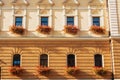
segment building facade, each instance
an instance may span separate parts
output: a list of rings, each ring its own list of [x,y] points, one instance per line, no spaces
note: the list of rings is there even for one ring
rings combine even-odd
[[[111,44],[112,50],[111,48],[112,52],[111,50],[113,57],[113,65],[114,71],[113,71],[115,79],[119,79],[120,78],[119,74],[120,76],[120,71],[119,70],[120,66],[119,62],[120,64],[119,58],[119,54],[120,50],[119,52],[120,37],[120,28],[119,30],[120,24],[120,1],[118,0],[109,0],[109,7],[110,21],[110,25],[111,31],[110,29],[111,35]]]
[[[109,26],[109,20],[108,7],[107,0],[0,0],[0,78],[3,79],[104,79],[109,79],[113,78],[113,63],[111,51],[111,39],[109,37]],[[39,74],[37,70],[38,66],[47,68],[50,68],[50,71],[46,73],[46,75]],[[95,74],[95,70],[93,70],[97,68],[103,68],[108,72],[104,75],[100,76]],[[18,76],[12,74],[18,74],[17,72],[13,73],[15,71],[11,69],[12,66],[12,69],[16,66],[25,70]],[[77,74],[71,75],[67,73],[69,71],[68,68],[73,68],[74,70],[78,69]],[[112,42],[114,42],[113,38]]]

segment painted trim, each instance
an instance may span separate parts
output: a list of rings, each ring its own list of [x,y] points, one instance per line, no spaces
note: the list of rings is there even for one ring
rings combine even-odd
[[[23,0],[23,2],[26,6],[27,5],[29,4],[27,0]],[[12,2],[13,6],[15,4],[17,4],[17,0],[13,0]]]
[[[79,4],[78,0],[72,0],[76,3],[74,4]],[[67,1],[68,0],[64,0],[63,3],[66,3]]]
[[[49,3],[52,4],[53,4],[53,1],[52,0],[48,0]],[[42,1],[43,0],[39,0],[38,3],[41,3]]]

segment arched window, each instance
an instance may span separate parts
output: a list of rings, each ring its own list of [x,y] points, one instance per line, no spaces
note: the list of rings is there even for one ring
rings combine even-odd
[[[13,66],[20,66],[20,55],[19,54],[15,54],[14,56],[13,54]]]
[[[95,56],[94,54],[95,66],[102,67],[102,55],[98,54],[96,54]]]
[[[47,54],[43,54],[41,55],[40,56],[40,66],[47,67],[48,67],[48,55]]]
[[[68,55],[67,56],[67,67],[74,67],[75,65],[75,55],[71,54],[70,54]]]

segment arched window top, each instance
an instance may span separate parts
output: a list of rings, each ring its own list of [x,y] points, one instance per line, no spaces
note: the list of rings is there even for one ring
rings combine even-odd
[[[20,54],[14,54],[13,57],[13,66],[20,66]]]
[[[42,54],[41,53],[40,58],[45,59],[49,56],[46,54]]]
[[[95,56],[103,56],[100,54],[95,54]]]
[[[95,62],[95,66],[102,67],[102,55],[100,54],[95,54],[94,57]]]
[[[48,67],[48,55],[46,54],[41,54],[40,57],[40,66],[42,66],[45,67],[43,66]]]
[[[74,67],[75,65],[75,55],[73,54],[68,54],[67,57],[67,66],[70,67]]]
[[[73,54],[68,54],[68,56],[76,56]]]
[[[13,55],[14,59],[16,59],[20,58],[20,54],[15,54]]]

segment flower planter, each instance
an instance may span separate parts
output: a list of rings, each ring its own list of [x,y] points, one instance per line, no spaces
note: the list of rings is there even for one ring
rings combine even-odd
[[[51,69],[48,67],[44,67],[41,66],[37,67],[37,70],[38,74],[44,75],[48,75],[50,73]]]
[[[21,67],[13,66],[15,67],[11,67],[10,70],[9,70],[12,75],[16,76],[20,76],[23,72],[24,71]]]
[[[9,27],[11,28],[9,29],[11,33],[15,34],[16,35],[24,35],[25,31],[25,29],[21,26],[13,26],[15,25]]]
[[[50,34],[51,30],[52,29],[48,26],[44,25],[39,25],[37,29],[35,30],[38,32],[44,34]]]
[[[78,73],[79,69],[75,67],[67,67],[66,72],[70,75],[76,75]]]
[[[97,35],[104,35],[106,33],[106,29],[103,28],[99,26],[94,25],[90,27],[90,32]]]
[[[107,72],[103,67],[93,67],[93,70],[95,74],[100,76],[104,76],[108,73]]]
[[[72,35],[76,35],[77,34],[79,29],[75,26],[71,25],[67,25],[65,26],[64,27],[64,32]]]

